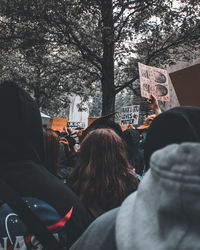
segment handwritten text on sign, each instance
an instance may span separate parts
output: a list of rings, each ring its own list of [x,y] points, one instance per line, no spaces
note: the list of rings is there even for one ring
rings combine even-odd
[[[121,119],[121,125],[126,125],[130,124],[137,125],[138,123],[139,117],[139,113],[140,105],[133,105],[135,106],[130,106],[124,107],[122,108]]]

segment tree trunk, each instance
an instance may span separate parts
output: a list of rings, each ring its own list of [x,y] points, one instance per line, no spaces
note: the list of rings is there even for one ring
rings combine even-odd
[[[115,106],[115,95],[114,74],[114,32],[113,15],[113,11],[112,0],[103,0],[101,1],[102,5],[102,9],[101,9],[103,25],[102,35],[103,47],[102,73],[102,77],[101,81],[102,87],[102,97],[103,95],[102,104],[102,115],[106,115],[111,113],[114,112]]]
[[[40,101],[41,97],[40,93],[40,89],[37,82],[36,81],[34,88],[33,86],[34,92],[34,97],[35,101],[37,104],[38,108],[42,107],[41,106],[41,102]]]
[[[114,112],[115,110],[115,93],[112,87],[112,84],[108,84],[108,83],[110,79],[106,79],[108,80],[102,80],[102,115],[106,115]]]

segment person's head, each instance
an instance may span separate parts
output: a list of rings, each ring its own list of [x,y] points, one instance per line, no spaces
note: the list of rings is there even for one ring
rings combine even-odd
[[[177,107],[167,111],[161,114],[154,119],[149,129],[148,130],[144,150],[146,167],[149,168],[149,164],[150,158],[153,152],[166,146],[170,144],[176,143],[189,142],[200,142],[200,108],[196,107],[187,107],[181,106],[183,107]]]
[[[140,140],[140,135],[138,131],[138,130],[130,128],[128,130],[127,128],[124,132],[123,130],[123,138],[127,144],[128,146],[128,148],[132,148],[133,149],[138,147]]]
[[[58,135],[51,129],[50,129],[46,128],[48,129],[43,129],[45,145],[45,166],[52,174],[57,175],[58,168],[59,162],[59,154],[60,150],[59,139]]]
[[[132,183],[132,184],[136,189],[137,181],[131,171],[132,171],[128,161],[125,145],[122,139],[111,129],[96,129],[86,136],[81,145],[80,149],[79,158],[74,170],[72,172],[70,182],[72,189],[78,194],[80,198],[88,204],[97,203],[104,209],[108,209],[119,205],[126,195],[126,182]]]
[[[1,117],[0,128],[0,157],[1,165],[3,161],[4,162],[14,162],[24,160],[31,160],[38,163],[44,163],[44,150],[43,137],[41,116],[37,105],[27,92],[26,92],[15,84],[14,82],[9,81],[5,81],[0,83],[0,113]]]
[[[62,135],[61,136],[62,133],[60,131],[56,130],[53,131],[59,136],[57,137],[61,137]]]
[[[92,131],[96,129],[105,128],[111,129],[115,131],[121,138],[122,136],[122,130],[120,125],[109,119],[105,119],[105,118],[103,119],[102,117],[96,120],[86,129],[86,133],[90,133]]]

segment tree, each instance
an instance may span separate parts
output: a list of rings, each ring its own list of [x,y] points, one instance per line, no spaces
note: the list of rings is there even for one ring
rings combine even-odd
[[[30,23],[26,22],[16,22],[5,17],[0,21],[1,33],[0,41],[2,45],[0,67],[1,77],[0,75],[1,80],[9,79],[13,80],[26,89],[35,99],[38,105],[42,110],[51,115],[63,114],[63,108],[65,108],[69,105],[70,97],[73,93],[80,94],[84,97],[83,100],[88,98],[89,91],[83,90],[82,86],[77,84],[72,79],[78,78],[77,73],[78,69],[64,63],[56,57],[51,55],[57,50],[45,37],[46,35],[45,31],[39,33],[39,29],[38,25],[29,27]],[[59,47],[59,51],[61,51],[62,47]]]
[[[1,59],[2,67],[0,71],[1,73],[1,80],[5,80],[8,79],[13,80],[18,83],[19,86],[23,87],[33,96],[37,103],[40,108],[45,112],[51,115],[60,113],[61,109],[65,107],[70,101],[65,92],[69,92],[68,87],[70,88],[69,85],[64,84],[63,73],[60,66],[59,70],[55,68],[49,60],[40,54],[34,56],[31,51],[27,51],[22,54],[19,50],[14,53],[8,51],[8,52],[3,54]]]
[[[173,63],[177,56],[184,51],[192,48],[193,50],[199,48],[199,32],[200,22],[198,16],[200,8],[197,0],[192,1],[188,0],[176,1],[177,6],[173,0],[146,0],[142,1],[138,0],[81,0],[77,1],[61,0],[53,0],[49,1],[39,0],[22,0],[18,1],[15,0],[11,1],[6,1],[2,8],[2,14],[12,22],[28,26],[34,27],[33,30],[42,31],[44,42],[49,49],[48,53],[51,58],[55,58],[54,63],[70,69],[75,74],[70,74],[70,81],[75,82],[77,78],[80,82],[78,85],[82,91],[86,89],[95,89],[95,83],[101,83],[102,97],[102,114],[105,115],[114,111],[114,107],[116,94],[125,88],[133,85],[138,78],[137,62],[140,61],[146,64],[158,66],[168,63]],[[16,38],[19,44],[19,38]]]
[[[102,94],[99,92],[97,92],[93,97],[89,103],[89,117],[97,117],[101,116],[102,102]]]

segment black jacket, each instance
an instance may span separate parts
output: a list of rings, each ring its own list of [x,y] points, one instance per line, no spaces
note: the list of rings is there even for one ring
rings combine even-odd
[[[153,152],[166,146],[174,143],[191,142],[200,142],[200,107],[180,106],[182,107],[176,107],[165,112],[156,117],[153,121],[148,130],[147,135],[145,142],[144,150],[145,164],[147,168],[149,168],[150,158]]]
[[[0,85],[0,112],[3,119],[0,124],[0,177],[5,181],[15,190],[19,193],[21,197],[33,197],[43,201],[55,208],[62,218],[73,207],[72,215],[66,226],[68,242],[67,245],[69,247],[73,243],[92,221],[91,215],[82,204],[76,195],[58,179],[45,169],[44,164],[44,151],[42,127],[40,113],[36,104],[28,94],[20,88],[9,82]]]

